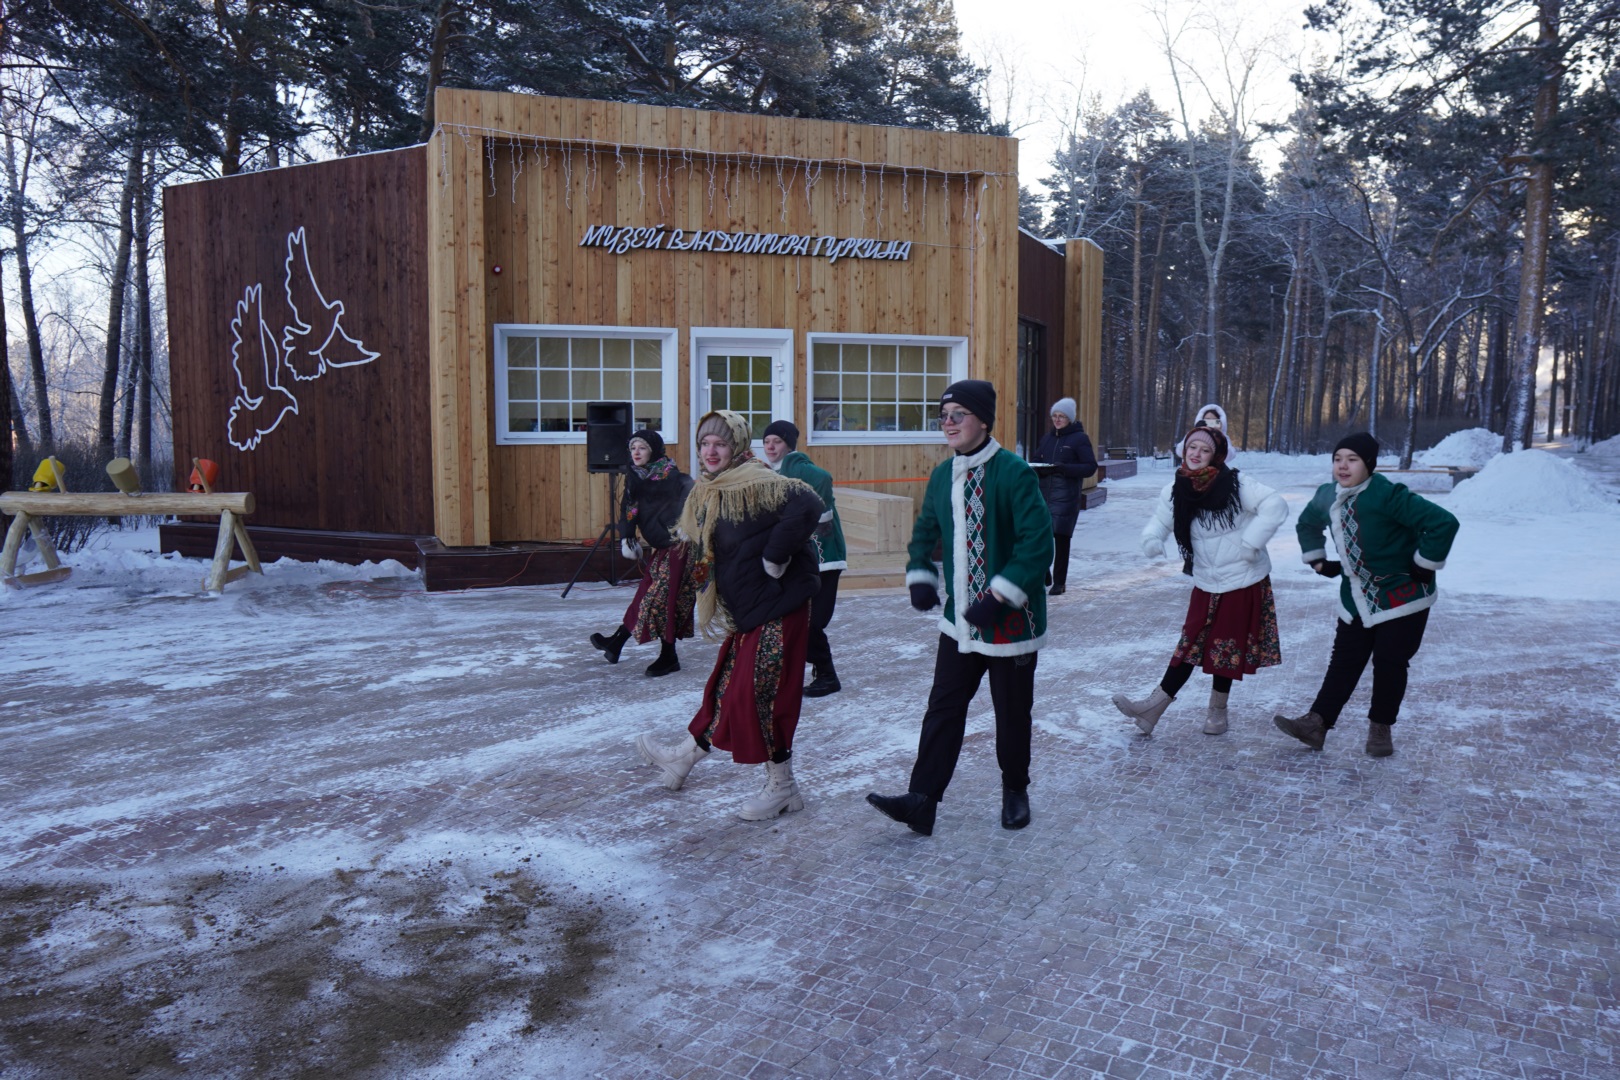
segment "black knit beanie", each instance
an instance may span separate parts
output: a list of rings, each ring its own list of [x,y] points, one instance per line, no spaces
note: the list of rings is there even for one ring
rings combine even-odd
[[[659,433],[655,429],[645,428],[635,432],[630,436],[631,440],[640,439],[648,444],[654,461],[661,459],[665,456],[665,444]]]
[[[775,420],[765,428],[762,438],[774,435],[782,439],[787,445],[790,451],[796,450],[800,434],[799,429],[788,420]]]
[[[1334,448],[1335,454],[1338,450],[1348,449],[1361,459],[1368,469],[1369,473],[1376,470],[1380,445],[1374,436],[1367,432],[1358,432],[1343,437]]]
[[[984,380],[961,380],[949,385],[940,398],[941,409],[945,404],[953,402],[974,415],[990,429],[994,425],[997,395],[993,384]]]

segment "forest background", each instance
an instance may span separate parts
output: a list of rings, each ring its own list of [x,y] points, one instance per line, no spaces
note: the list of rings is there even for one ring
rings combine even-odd
[[[1238,446],[1319,453],[1349,427],[1370,428],[1407,456],[1457,428],[1488,426],[1510,450],[1535,438],[1595,441],[1620,431],[1620,62],[1620,0],[1324,0],[1296,13],[1324,49],[1292,53],[1262,10],[1210,0],[1152,0],[1136,11],[1153,46],[1139,58],[1156,87],[1107,98],[1076,80],[1061,92],[1042,86],[1039,108],[1061,120],[1047,168],[1023,179],[1021,224],[1041,238],[1089,237],[1106,252],[1102,438],[1146,452],[1171,445],[1202,401],[1223,403]],[[1031,124],[1027,66],[1008,35],[978,58],[968,54],[948,0],[55,0],[9,0],[0,23],[0,316],[0,477],[19,487],[42,453],[55,452],[97,489],[106,460],[128,455],[153,487],[170,477],[160,189],[162,185],[420,143],[434,131],[433,89],[456,86],[1013,135]],[[1292,76],[1286,106],[1261,92],[1267,70]],[[1538,421],[1537,374],[1548,398]]]

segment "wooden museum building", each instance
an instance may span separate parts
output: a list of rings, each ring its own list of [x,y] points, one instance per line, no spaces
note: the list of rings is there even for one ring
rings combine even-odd
[[[612,515],[608,476],[587,461],[594,402],[628,402],[628,427],[656,427],[682,469],[693,469],[696,420],[713,407],[750,415],[758,434],[774,418],[790,418],[803,432],[800,445],[849,492],[920,498],[923,479],[946,452],[936,419],[938,395],[950,381],[974,376],[995,382],[1001,401],[995,435],[1010,449],[1040,437],[1051,401],[1073,395],[1096,444],[1101,252],[1084,240],[1053,247],[1019,231],[1015,139],[501,93],[438,90],[436,132],[424,145],[171,187],[165,193],[168,303],[177,481],[197,456],[219,462],[222,487],[255,494],[249,530],[264,557],[393,558],[424,571],[429,589],[566,580]],[[163,527],[164,550],[212,552],[214,527],[184,522]],[[589,569],[606,569],[607,544]]]

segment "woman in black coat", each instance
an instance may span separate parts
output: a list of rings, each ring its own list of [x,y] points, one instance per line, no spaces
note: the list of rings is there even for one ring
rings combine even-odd
[[[591,634],[591,644],[602,651],[609,663],[617,663],[625,642],[632,637],[641,645],[657,639],[662,643],[659,656],[646,670],[647,676],[660,677],[680,670],[675,640],[693,637],[693,589],[685,570],[685,550],[675,541],[675,528],[694,480],[682,472],[666,454],[663,441],[657,430],[642,429],[629,438],[631,461],[620,509],[619,533],[623,555],[632,561],[642,557],[642,578],[619,627],[611,635]],[[645,552],[636,539],[638,532],[649,550]]]
[[[678,525],[688,556],[687,574],[698,582],[695,622],[706,636],[724,636],[699,708],[680,744],[671,747],[643,734],[635,742],[643,761],[661,769],[665,786],[678,791],[695,763],[715,748],[730,751],[736,763],[766,763],[766,786],[739,809],[744,820],[764,820],[804,808],[792,771],[791,748],[803,698],[803,675],[808,647],[811,603],[820,586],[819,556],[812,539],[825,508],[813,489],[802,481],[778,475],[753,456],[749,420],[734,411],[716,411],[704,416],[696,429],[701,481],[694,487]]]
[[[1054,404],[1051,411],[1052,431],[1043,438],[1028,461],[1037,468],[1042,493],[1047,502],[1052,521],[1054,541],[1054,561],[1050,576],[1050,595],[1061,595],[1065,592],[1071,541],[1080,507],[1082,481],[1096,473],[1098,466],[1090,439],[1076,419],[1077,405],[1074,399],[1065,397]]]

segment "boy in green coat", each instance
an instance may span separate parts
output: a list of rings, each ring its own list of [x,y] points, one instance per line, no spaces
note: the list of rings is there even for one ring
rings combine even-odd
[[[949,386],[941,397],[940,422],[953,455],[932,472],[910,544],[907,579],[913,607],[924,612],[939,605],[941,578],[932,560],[936,546],[943,546],[945,596],[933,683],[907,795],[867,795],[867,801],[888,816],[927,836],[932,832],[937,807],[954,772],[963,741],[969,704],[988,673],[995,713],[997,758],[1003,781],[1002,826],[1020,829],[1030,822],[1028,795],[1034,678],[1038,650],[1044,645],[1047,624],[1044,579],[1053,554],[1051,518],[1034,472],[1023,459],[1002,448],[989,434],[995,418],[996,394],[992,383],[965,379]]]
[[[803,690],[806,697],[819,697],[838,692],[841,688],[833,663],[826,631],[835,610],[839,577],[847,565],[846,545],[834,498],[832,476],[796,448],[800,435],[799,429],[789,421],[777,420],[766,427],[763,437],[763,450],[767,464],[781,475],[801,480],[810,485],[821,500],[824,508],[814,539],[819,554],[820,588],[812,602],[807,658],[814,672],[812,680]]]
[[[1323,485],[1301,513],[1296,526],[1304,561],[1325,578],[1342,577],[1339,593],[1339,619],[1327,673],[1309,712],[1297,718],[1275,716],[1275,726],[1319,752],[1370,659],[1374,669],[1366,753],[1377,758],[1393,754],[1392,730],[1406,689],[1409,663],[1420,646],[1430,609],[1437,597],[1434,572],[1443,567],[1459,527],[1455,515],[1375,472],[1379,443],[1365,431],[1341,439],[1333,454],[1334,481]],[[1341,561],[1326,560],[1324,533],[1330,529]]]

